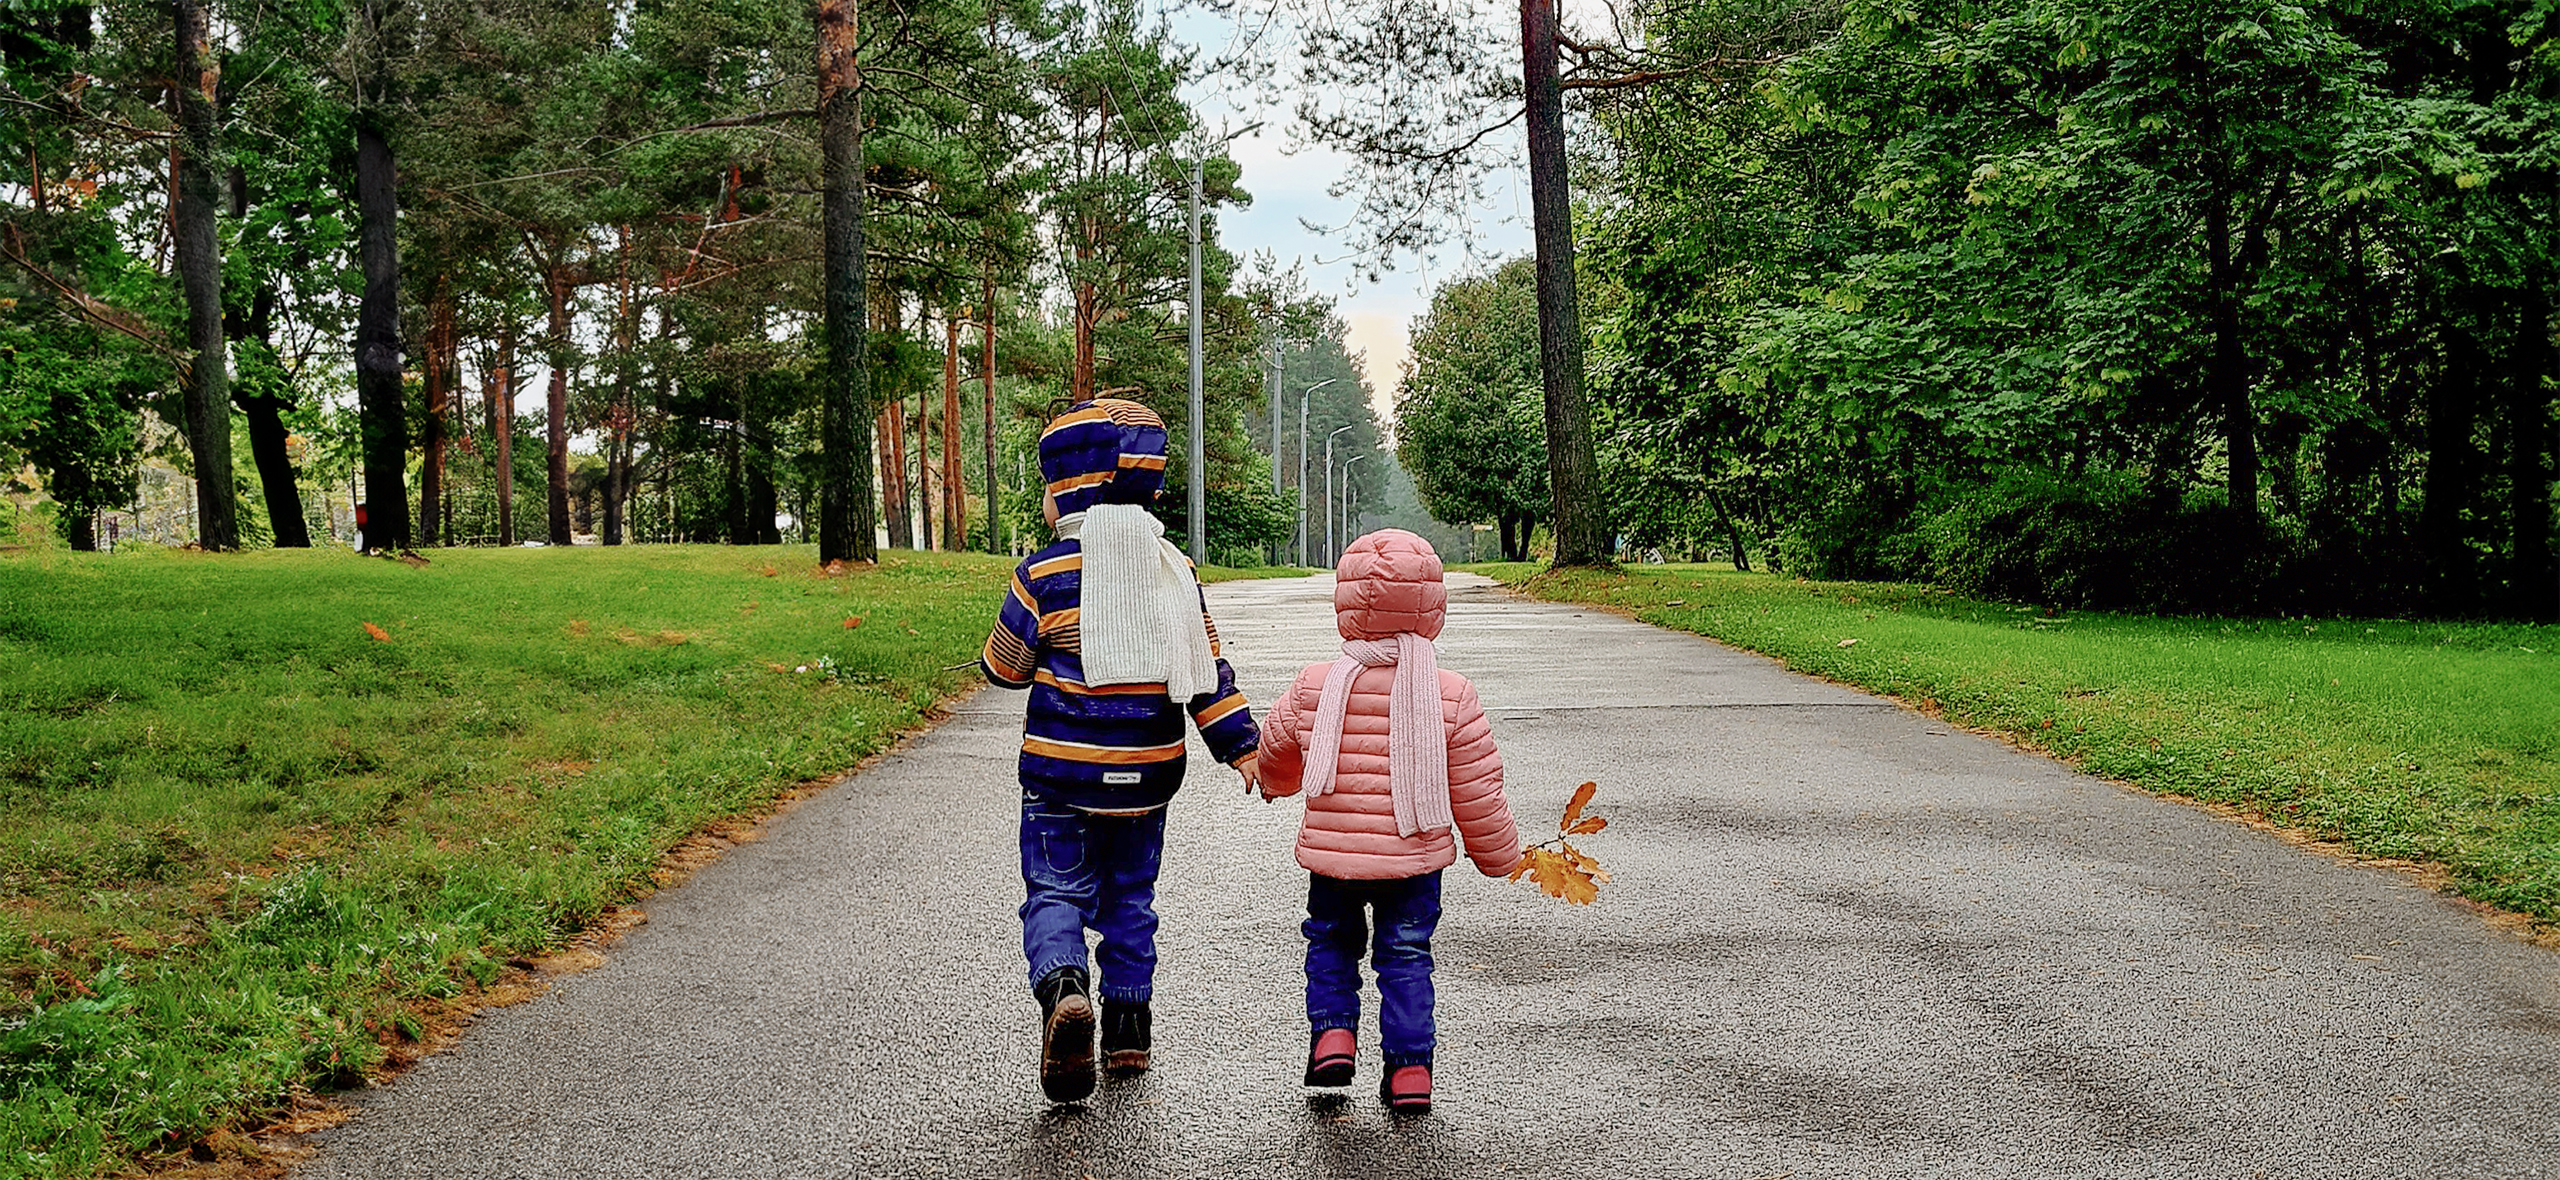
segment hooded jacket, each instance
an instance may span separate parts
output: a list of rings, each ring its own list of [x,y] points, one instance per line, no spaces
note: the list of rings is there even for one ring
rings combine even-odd
[[[1202,611],[1217,672],[1217,687],[1186,702],[1170,701],[1165,684],[1086,685],[1081,660],[1082,547],[1074,540],[1060,540],[1030,555],[1018,567],[979,661],[986,678],[1000,687],[1030,689],[1018,772],[1025,792],[1068,806],[1094,811],[1132,811],[1163,806],[1178,789],[1185,771],[1185,713],[1217,760],[1231,764],[1254,753],[1258,732],[1203,601]],[[1166,434],[1160,419],[1140,403],[1100,398],[1051,421],[1039,442],[1043,478],[1063,513],[1081,512],[1102,503],[1146,505],[1162,485]]]
[[[1365,667],[1352,679],[1334,789],[1308,801],[1296,846],[1297,862],[1314,873],[1345,880],[1401,879],[1436,871],[1455,863],[1457,835],[1479,871],[1489,876],[1507,875],[1521,857],[1520,839],[1503,792],[1503,765],[1476,692],[1466,677],[1444,669],[1439,672],[1441,717],[1447,742],[1453,828],[1400,835],[1389,784],[1388,712],[1395,668]],[[1445,621],[1447,595],[1439,559],[1426,541],[1403,530],[1384,530],[1361,537],[1347,549],[1336,573],[1337,629],[1344,639],[1380,640],[1404,630],[1436,639]],[[1299,793],[1309,743],[1330,662],[1309,665],[1266,714],[1258,763],[1266,796],[1280,797]]]

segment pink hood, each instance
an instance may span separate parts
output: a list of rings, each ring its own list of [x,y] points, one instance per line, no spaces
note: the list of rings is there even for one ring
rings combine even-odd
[[[1339,633],[1346,639],[1379,640],[1407,630],[1435,640],[1444,626],[1447,598],[1441,560],[1425,539],[1404,530],[1385,529],[1359,537],[1345,551],[1338,566],[1334,599]]]

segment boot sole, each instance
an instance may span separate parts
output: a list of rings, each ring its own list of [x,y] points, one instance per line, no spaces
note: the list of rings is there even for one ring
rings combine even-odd
[[[1305,1077],[1305,1084],[1311,1086],[1336,1087],[1346,1086],[1352,1082],[1356,1073],[1356,1061],[1351,1058],[1335,1057],[1311,1063]]]
[[[1049,1016],[1044,1031],[1040,1082],[1045,1095],[1055,1103],[1077,1102],[1089,1096],[1095,1088],[1094,1049],[1097,1020],[1091,1001],[1081,994],[1063,997]]]
[[[1145,1072],[1151,1068],[1151,1051],[1143,1049],[1123,1049],[1110,1051],[1106,1056],[1106,1069],[1117,1076]]]

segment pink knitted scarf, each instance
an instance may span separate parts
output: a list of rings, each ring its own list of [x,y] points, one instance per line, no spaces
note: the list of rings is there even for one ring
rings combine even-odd
[[[1385,641],[1349,640],[1343,644],[1344,655],[1329,668],[1307,750],[1304,789],[1310,800],[1334,789],[1352,681],[1363,667],[1395,666],[1389,713],[1390,788],[1399,832],[1406,837],[1452,827],[1445,731],[1434,647],[1429,640],[1413,632],[1400,632]]]

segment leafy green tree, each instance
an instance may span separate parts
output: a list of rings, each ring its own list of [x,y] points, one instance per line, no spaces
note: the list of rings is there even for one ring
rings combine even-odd
[[[1396,399],[1399,460],[1411,474],[1422,503],[1435,518],[1452,523],[1494,522],[1506,560],[1526,560],[1532,531],[1549,500],[1543,441],[1543,406],[1536,348],[1538,306],[1533,258],[1506,262],[1489,274],[1444,283],[1412,334],[1413,367]]]

